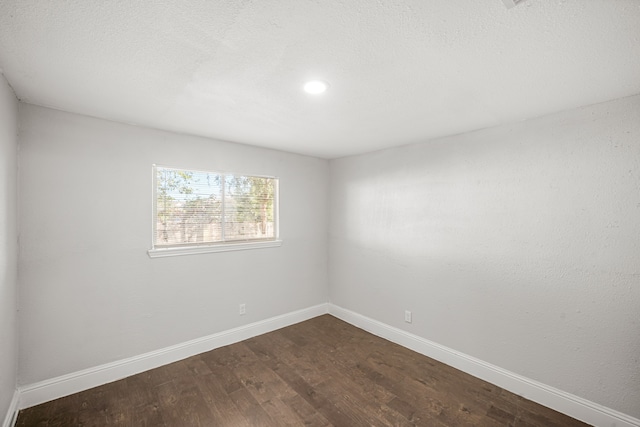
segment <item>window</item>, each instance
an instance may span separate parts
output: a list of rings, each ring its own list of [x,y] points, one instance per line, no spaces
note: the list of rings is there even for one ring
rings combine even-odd
[[[154,180],[153,189],[153,245],[148,254],[152,257],[255,248],[260,247],[279,246],[277,209],[278,205],[278,179],[273,177],[253,176],[191,170],[154,166],[153,171]]]

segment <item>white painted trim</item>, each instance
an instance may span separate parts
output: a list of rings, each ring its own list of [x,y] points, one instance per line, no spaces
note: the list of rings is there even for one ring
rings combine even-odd
[[[19,397],[18,408],[23,409],[130,376],[224,346],[310,319],[328,313],[328,304],[324,303],[304,309],[281,315],[183,343],[125,359],[76,372],[25,386],[19,387]]]
[[[518,395],[595,426],[620,427],[640,427],[640,420],[609,408],[506,370],[473,357],[449,348],[402,330],[335,305],[329,303],[329,314],[355,326],[407,348],[451,366],[471,375],[496,385]]]
[[[17,389],[14,392],[13,397],[11,401],[5,417],[4,421],[2,425],[4,427],[14,427],[17,419],[19,399],[20,395]]]
[[[148,254],[150,258],[155,258],[175,256],[191,255],[209,253],[233,251],[266,248],[279,247],[283,244],[281,240],[271,240],[267,241],[262,241],[235,243],[230,243],[210,245],[194,246],[178,247],[154,249],[149,249]]]
[[[195,355],[266,333],[328,313],[348,323],[381,337],[439,361],[531,400],[595,426],[620,427],[640,427],[640,420],[606,407],[522,376],[402,330],[332,304],[322,304],[271,318],[162,349],[29,385],[18,387],[2,427],[14,427],[18,410],[22,409],[117,380]]]

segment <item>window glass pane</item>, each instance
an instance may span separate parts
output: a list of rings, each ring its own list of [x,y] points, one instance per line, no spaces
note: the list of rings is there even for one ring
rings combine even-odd
[[[275,239],[274,209],[275,191],[275,179],[270,178],[236,175],[227,175],[225,190],[225,236],[228,241],[263,239]]]
[[[260,240],[275,240],[277,236],[276,225],[276,196],[277,182],[275,178],[238,175],[226,175],[218,173],[155,167],[156,181],[154,204],[155,220],[154,247],[168,247],[191,246],[215,243]]]

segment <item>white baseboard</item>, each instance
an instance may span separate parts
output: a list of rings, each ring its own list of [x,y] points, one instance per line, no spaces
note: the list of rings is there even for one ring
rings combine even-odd
[[[19,408],[18,409],[19,397],[20,395],[18,390],[16,389],[13,396],[12,400],[6,414],[2,427],[14,427],[16,421]]]
[[[329,313],[334,316],[344,321],[378,336],[427,356],[528,399],[587,423],[595,426],[618,427],[640,427],[640,420],[630,416],[530,379],[490,364],[470,356],[399,329],[329,303]]]
[[[205,352],[313,318],[328,312],[328,304],[322,304],[278,316],[169,347],[140,355],[76,372],[40,382],[20,387],[16,406],[20,409],[26,408],[114,381],[190,357]],[[5,420],[5,427],[9,427],[13,424],[7,425]]]
[[[640,427],[640,420],[590,401],[554,388],[503,369],[470,356],[367,317],[332,304],[322,304],[282,315],[162,349],[22,387],[16,391],[2,427],[13,427],[19,410],[117,380],[198,354],[269,332],[328,313],[357,327],[434,359],[543,405],[595,426],[620,427]]]

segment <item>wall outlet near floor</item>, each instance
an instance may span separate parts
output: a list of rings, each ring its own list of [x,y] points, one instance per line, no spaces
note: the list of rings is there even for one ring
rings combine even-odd
[[[412,312],[408,310],[406,310],[405,313],[405,322],[410,323],[412,323]]]
[[[246,305],[243,303],[239,305],[239,314],[242,315],[246,314]]]

